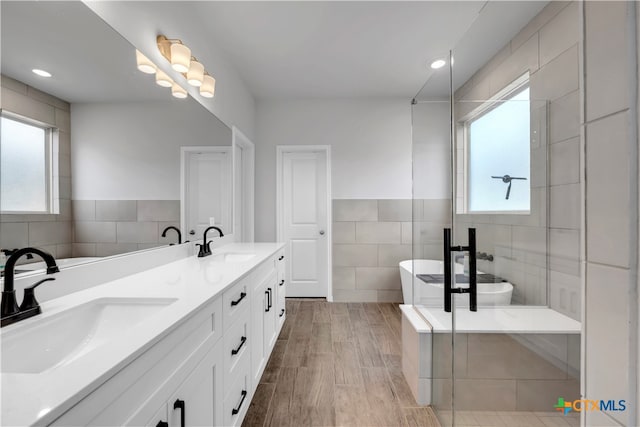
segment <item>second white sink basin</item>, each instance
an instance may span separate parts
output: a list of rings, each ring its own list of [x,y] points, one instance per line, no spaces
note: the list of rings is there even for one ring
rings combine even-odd
[[[1,373],[38,373],[68,364],[122,334],[140,322],[155,314],[175,301],[171,298],[99,298],[60,313],[22,326],[18,323],[15,328],[0,335],[2,352]]]
[[[213,261],[217,262],[234,263],[244,262],[249,260],[256,256],[252,253],[237,253],[229,252],[227,253],[213,254]]]

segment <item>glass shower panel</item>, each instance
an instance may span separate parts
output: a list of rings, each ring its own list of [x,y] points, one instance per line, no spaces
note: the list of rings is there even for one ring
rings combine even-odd
[[[422,309],[443,310],[443,284],[441,279],[444,273],[443,252],[443,229],[452,226],[452,195],[451,174],[452,168],[451,145],[451,110],[449,52],[440,56],[447,59],[445,67],[430,71],[426,83],[412,103],[413,172],[413,212],[412,235],[413,250],[412,263],[412,301],[419,313],[423,314]],[[452,392],[453,370],[451,362],[454,356],[454,336],[452,332],[453,318],[450,313],[440,320],[446,332],[428,335],[432,349],[427,367],[431,406],[443,427],[453,426],[452,407]]]
[[[474,254],[477,264],[477,311],[469,310],[467,294],[454,294],[452,307],[455,350],[453,372],[454,425],[473,424],[546,425],[549,417],[556,416],[559,398],[567,402],[579,399],[580,335],[579,291],[580,275],[580,204],[579,175],[568,177],[564,162],[579,166],[578,128],[567,133],[563,117],[579,117],[578,103],[570,102],[579,92],[578,58],[559,73],[554,71],[565,59],[544,56],[545,46],[539,45],[544,25],[554,25],[554,14],[544,10],[534,15],[509,37],[505,46],[496,46],[498,54],[480,58],[471,66],[470,52],[488,52],[486,39],[474,36],[474,27],[463,37],[454,51],[455,62],[452,72],[452,114],[454,170],[452,174],[454,194],[453,244],[467,244],[468,229],[475,229],[477,247]],[[579,19],[577,9],[568,4],[562,19]],[[578,31],[566,41],[566,49],[578,49]],[[454,287],[469,287],[464,271],[462,276],[454,276]],[[575,415],[568,413],[563,421],[576,423]],[[518,5],[506,4],[492,6],[507,9]],[[462,257],[459,264],[465,269],[466,259]]]
[[[568,19],[580,20],[577,4],[526,2],[489,2],[447,58],[446,66],[431,73],[413,103],[413,230],[412,301],[417,312],[429,323],[429,372],[431,405],[443,426],[468,425],[549,425],[549,417],[560,415],[559,401],[569,402],[579,398],[580,357],[581,233],[579,118],[579,24],[566,29],[573,32],[562,39],[562,46],[543,45],[545,28],[556,28]],[[443,228],[451,228],[451,266],[444,266]],[[451,271],[451,312],[445,310],[444,271]],[[470,306],[472,269],[475,273],[477,310]],[[578,421],[575,414],[562,414],[564,422],[573,425]],[[469,246],[469,230],[475,230],[475,250],[460,246]]]

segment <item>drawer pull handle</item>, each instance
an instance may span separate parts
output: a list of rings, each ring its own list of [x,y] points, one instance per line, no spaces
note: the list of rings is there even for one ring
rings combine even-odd
[[[272,307],[271,296],[271,294],[272,288],[267,288],[267,292],[266,290],[265,293],[267,297],[267,306],[265,312],[269,312],[271,307]]]
[[[284,259],[284,255],[283,255],[279,257],[278,260],[281,261]]]
[[[283,286],[285,282],[285,281],[286,280],[282,279],[279,284],[279,286]]]
[[[181,410],[180,421],[180,426],[182,427],[186,427],[185,422],[186,413],[185,412],[185,401],[180,399],[177,399],[174,403],[173,408],[174,410],[179,409]]]
[[[245,399],[247,395],[247,391],[243,389],[241,393],[242,397],[237,407],[232,409],[232,415],[237,415],[240,411],[240,409],[245,400]]]
[[[281,313],[280,311],[279,317],[282,317],[284,315],[285,311],[285,309],[281,309]]]
[[[165,421],[159,421],[156,425],[156,427],[169,427],[169,424]]]
[[[238,354],[245,343],[247,339],[246,336],[242,336],[241,339],[241,341],[239,345],[236,349],[232,349],[231,352],[232,355],[234,355]]]
[[[246,296],[247,294],[245,292],[241,292],[239,299],[238,299],[234,301],[232,299],[231,303],[231,306],[235,306],[239,304]]]

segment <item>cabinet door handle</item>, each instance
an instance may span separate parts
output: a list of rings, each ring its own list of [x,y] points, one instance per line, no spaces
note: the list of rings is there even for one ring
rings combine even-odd
[[[239,299],[235,300],[236,301],[232,300],[230,304],[232,305],[230,306],[235,306],[239,304],[246,296],[247,295],[245,292],[241,292]]]
[[[156,427],[169,427],[169,426],[168,422],[163,421],[159,421],[156,425]]]
[[[173,408],[174,410],[179,409],[181,410],[180,419],[181,427],[186,427],[185,420],[186,415],[185,408],[185,401],[180,399],[177,399],[174,403]]]
[[[241,407],[244,402],[247,395],[247,391],[243,389],[241,393],[242,397],[237,407],[232,409],[232,415],[235,415],[239,413]]]
[[[285,281],[286,280],[282,279],[279,284],[279,286],[283,286],[285,282]]]
[[[281,313],[280,311],[279,317],[282,317],[284,315],[285,311],[285,309],[281,309]]]
[[[245,343],[247,339],[246,336],[242,336],[241,339],[241,341],[238,347],[234,349],[231,350],[231,354],[234,355],[238,354]]]
[[[265,291],[266,298],[267,304],[267,308],[266,306],[265,312],[269,312],[270,308],[270,295],[269,291]]]
[[[281,261],[284,259],[284,255],[283,255],[279,257],[278,260]]]
[[[273,304],[272,297],[272,292],[273,292],[272,288],[267,288],[269,293],[269,308],[272,308]]]

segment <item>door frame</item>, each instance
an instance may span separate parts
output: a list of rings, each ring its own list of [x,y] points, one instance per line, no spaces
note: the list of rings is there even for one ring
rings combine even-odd
[[[187,186],[189,181],[187,178],[187,156],[189,153],[200,152],[213,152],[230,154],[232,159],[233,150],[231,146],[181,146],[180,149],[180,228],[183,233],[183,237],[187,240],[187,218],[186,214],[187,208],[187,202],[186,198],[187,192]],[[231,206],[231,216],[230,220],[233,221],[233,206]],[[196,235],[194,240],[200,240]]]
[[[333,302],[332,283],[332,200],[331,177],[331,146],[327,145],[276,145],[276,152],[276,234],[278,242],[284,242],[284,210],[283,205],[284,201],[283,192],[283,159],[284,153],[297,152],[316,152],[320,151],[325,153],[326,159],[327,217],[326,233],[327,243],[327,280],[327,301]]]
[[[236,228],[235,219],[235,212],[236,202],[238,198],[242,199],[244,209],[242,221],[243,239],[244,242],[254,242],[254,217],[255,213],[254,209],[255,199],[255,146],[252,141],[236,127],[232,126],[232,179],[233,183],[232,196],[232,220],[234,232]],[[235,157],[235,150],[236,146],[241,148],[243,151],[242,167],[243,179],[245,183],[245,194],[240,194],[237,187],[235,170],[236,166]]]

